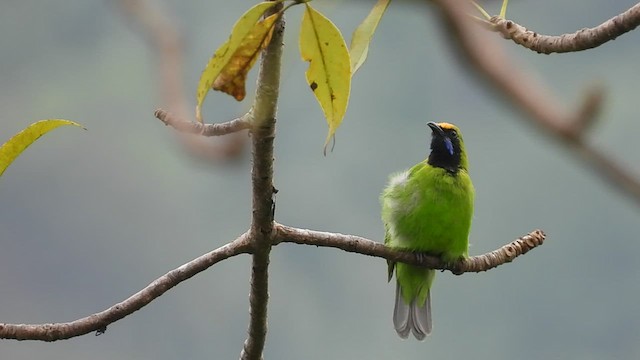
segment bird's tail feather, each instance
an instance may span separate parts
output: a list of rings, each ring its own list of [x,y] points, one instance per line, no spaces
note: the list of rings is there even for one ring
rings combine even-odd
[[[411,316],[410,305],[405,302],[403,298],[400,284],[396,281],[396,293],[394,310],[393,317],[393,321],[395,329],[398,334],[401,338],[406,339],[408,336],[411,329]]]
[[[396,296],[393,317],[393,321],[395,329],[399,336],[404,339],[408,338],[409,333],[412,332],[415,338],[419,340],[423,340],[432,332],[432,323],[431,308],[430,291],[427,295],[426,300],[423,306],[419,306],[415,297],[409,305],[403,299],[400,285],[396,282]]]

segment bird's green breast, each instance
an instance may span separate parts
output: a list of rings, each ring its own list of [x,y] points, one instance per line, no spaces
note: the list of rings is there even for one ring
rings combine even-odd
[[[394,175],[382,195],[382,216],[387,228],[387,244],[393,247],[437,254],[447,260],[454,260],[460,257],[467,257],[468,240],[473,210],[474,190],[468,173],[462,169],[454,173],[441,168],[431,166],[423,162],[405,172]]]

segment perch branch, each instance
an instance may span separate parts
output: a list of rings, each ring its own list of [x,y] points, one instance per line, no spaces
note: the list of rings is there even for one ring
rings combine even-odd
[[[154,281],[146,287],[122,302],[116,304],[105,310],[71,322],[63,323],[35,324],[10,324],[0,323],[0,339],[31,340],[37,340],[50,342],[79,336],[94,332],[98,335],[106,331],[108,325],[121,319],[144,307],[152,301],[180,283],[207,269],[220,261],[243,253],[247,253],[251,251],[248,231],[232,242],[197,258],[167,273]]]
[[[557,36],[544,35],[531,31],[513,21],[495,16],[488,21],[494,26],[487,26],[490,30],[498,32],[505,38],[511,40],[517,44],[534,51],[545,54],[574,52],[581,51],[597,47],[616,38],[621,35],[633,30],[640,25],[640,2],[626,11],[616,16],[593,28],[583,28],[571,34],[565,34]]]
[[[275,210],[273,176],[275,125],[280,82],[280,73],[283,48],[284,19],[281,15],[276,22],[271,41],[262,54],[255,98],[253,106],[253,118],[251,131],[253,164],[252,171],[252,198],[253,204],[252,221],[250,232],[252,237],[253,253],[249,298],[250,308],[250,319],[247,338],[244,343],[240,356],[240,360],[261,360],[267,332],[268,282],[268,269],[273,236],[274,214]],[[276,13],[282,9],[282,2],[270,9],[265,16]]]
[[[483,272],[512,261],[517,257],[526,253],[536,247],[542,245],[546,237],[543,231],[535,230],[496,250],[452,263],[447,263],[436,257],[418,253],[399,251],[388,247],[383,244],[358,236],[294,228],[277,223],[275,227],[277,233],[274,245],[284,242],[337,248],[349,252],[384,258],[388,260],[442,270],[448,270],[457,275],[468,272]]]
[[[161,109],[157,109],[154,113],[154,116],[168,126],[170,126],[179,131],[188,133],[204,135],[208,137],[226,135],[248,129],[251,127],[251,113],[248,113],[239,118],[224,123],[212,124],[202,124],[198,122],[184,120],[175,116],[172,114]]]
[[[584,163],[605,181],[626,195],[630,195],[636,202],[640,204],[640,180],[613,159],[598,150],[584,140],[584,134],[591,126],[600,110],[603,98],[602,93],[598,88],[589,89],[578,110],[572,113],[567,113],[547,90],[526,74],[526,70],[516,67],[501,47],[494,43],[481,32],[477,32],[477,24],[468,20],[466,2],[442,0],[431,1],[440,10],[446,31],[453,39],[449,42],[462,54],[462,58],[473,69],[498,90],[515,106],[523,111],[533,123],[546,134],[572,149]]]

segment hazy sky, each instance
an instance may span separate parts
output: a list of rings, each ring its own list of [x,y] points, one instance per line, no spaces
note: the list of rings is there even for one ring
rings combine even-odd
[[[276,219],[288,225],[360,235],[382,242],[378,197],[390,173],[404,169],[422,160],[428,152],[428,121],[450,121],[460,126],[465,136],[477,196],[470,254],[488,252],[534,229],[542,228],[550,235],[545,245],[511,264],[480,274],[438,274],[433,290],[434,334],[424,342],[398,339],[391,322],[395,286],[386,282],[386,262],[335,250],[286,244],[275,247],[271,263],[269,325],[265,359],[510,359],[630,359],[640,357],[639,269],[636,257],[640,251],[638,205],[605,184],[563,147],[539,134],[524,118],[463,68],[450,51],[429,8],[392,3],[379,28],[365,64],[354,78],[351,101],[333,153],[321,155],[327,125],[303,78],[306,65],[299,58],[297,42],[301,9],[291,9],[288,24],[276,144],[275,184],[278,189]],[[247,155],[238,163],[214,166],[191,158],[176,141],[173,131],[153,118],[153,110],[161,105],[156,59],[141,36],[109,1],[58,0],[48,1],[22,0],[0,4],[0,138],[2,142],[32,122],[47,118],[66,118],[80,122],[89,129],[58,128],[27,150],[0,178],[0,323],[64,322],[98,312],[130,296],[162,274],[235,238],[247,228],[250,218],[250,163]],[[55,343],[0,341],[0,358],[121,359],[238,359],[248,324],[248,278],[250,257],[242,256],[224,262],[172,290],[137,313],[111,325],[103,336],[90,335]],[[513,62],[553,89],[551,93],[571,110],[576,107],[587,84],[601,83],[607,90],[606,107],[588,139],[640,176],[640,149],[637,142],[639,31],[593,50],[577,54],[539,55],[504,41]],[[253,1],[165,1],[183,33],[186,56],[185,84],[192,106],[201,70],[236,20]],[[507,16],[537,32],[556,34],[594,26],[631,6],[634,1],[512,1]],[[374,2],[329,2],[313,2],[340,27],[347,39]],[[244,104],[217,93],[208,96],[204,110],[208,122],[229,120],[246,112],[254,89],[252,77]],[[500,4],[492,1],[487,9],[497,13]]]

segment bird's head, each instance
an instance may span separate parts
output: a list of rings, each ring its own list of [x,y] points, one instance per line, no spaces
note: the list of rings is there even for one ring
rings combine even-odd
[[[435,167],[440,167],[452,173],[456,173],[461,169],[466,170],[468,166],[464,143],[459,128],[452,124],[443,122],[439,123],[429,122],[428,125],[432,132],[431,145],[431,152],[428,159],[428,164]]]

